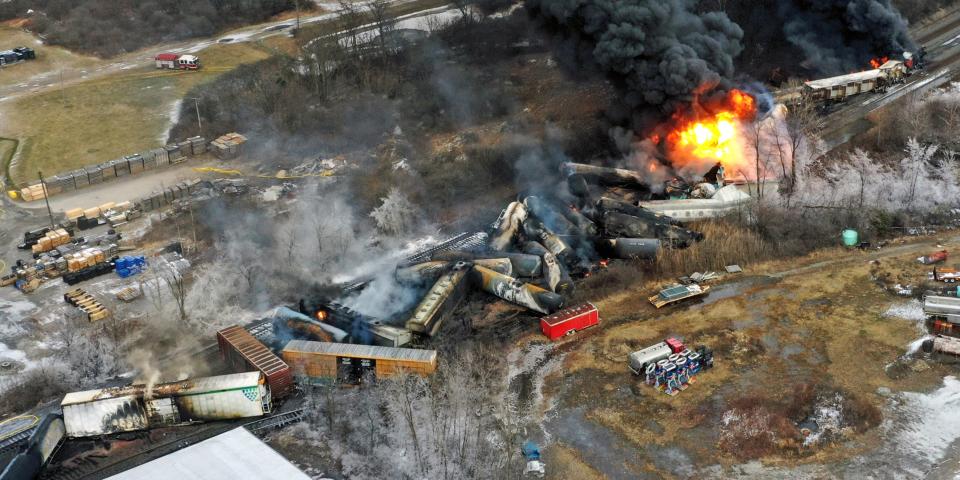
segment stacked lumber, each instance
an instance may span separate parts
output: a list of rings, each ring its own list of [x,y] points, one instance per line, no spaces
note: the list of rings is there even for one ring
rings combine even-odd
[[[247,141],[246,137],[236,132],[226,134],[212,141],[210,145],[216,156],[222,159],[230,159],[235,158],[241,154],[242,146]]]
[[[45,190],[42,184],[38,183],[38,184],[31,185],[20,190],[20,195],[23,200],[27,202],[38,200],[45,198]]]
[[[64,294],[65,301],[69,304],[76,307],[82,311],[90,322],[101,320],[110,316],[109,310],[102,305],[98,300],[81,288],[76,288]]]
[[[47,232],[44,236],[40,238],[36,244],[31,247],[32,253],[37,254],[49,251],[70,242],[71,238],[69,233],[65,229],[61,228]]]
[[[106,254],[100,248],[85,248],[81,250],[64,256],[67,262],[67,272],[76,272],[88,267],[91,267],[107,260]]]
[[[127,303],[131,302],[138,298],[142,295],[142,290],[135,286],[128,286],[116,293],[116,297],[120,300]]]

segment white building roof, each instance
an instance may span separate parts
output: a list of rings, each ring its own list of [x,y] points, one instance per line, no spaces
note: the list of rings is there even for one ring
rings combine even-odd
[[[831,88],[835,86],[841,86],[853,83],[857,83],[871,80],[875,80],[883,76],[883,74],[880,69],[874,69],[840,76],[805,82],[808,87],[815,89],[820,89]]]
[[[165,478],[180,480],[235,480],[246,479],[269,480],[310,480],[310,478],[278,453],[245,429],[240,427],[108,478],[108,480],[151,480]]]

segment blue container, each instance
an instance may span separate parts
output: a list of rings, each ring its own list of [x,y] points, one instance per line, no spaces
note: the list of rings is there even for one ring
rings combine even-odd
[[[141,273],[146,263],[145,256],[125,256],[117,259],[115,263],[116,271],[121,278],[126,278]]]

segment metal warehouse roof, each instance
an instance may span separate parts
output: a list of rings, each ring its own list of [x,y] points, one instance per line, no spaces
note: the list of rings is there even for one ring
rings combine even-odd
[[[831,88],[835,86],[843,86],[851,83],[855,83],[879,79],[883,74],[880,69],[875,69],[866,71],[828,78],[806,82],[804,83],[811,88],[818,89]]]
[[[153,394],[157,397],[162,397],[174,395],[186,395],[259,386],[262,374],[258,372],[245,372],[233,374],[183,380],[183,381],[158,384],[153,387]],[[146,386],[141,384],[127,386],[67,393],[60,405],[64,406],[126,396],[140,397],[145,392]]]
[[[166,478],[181,480],[237,480],[246,479],[269,480],[310,480],[310,478],[278,453],[242,427],[230,431],[108,478],[108,480],[150,480]]]
[[[426,350],[363,345],[297,340],[291,340],[282,350],[306,353],[317,353],[330,355],[395,360],[404,360],[426,362],[432,362],[436,360],[437,352],[433,350]]]

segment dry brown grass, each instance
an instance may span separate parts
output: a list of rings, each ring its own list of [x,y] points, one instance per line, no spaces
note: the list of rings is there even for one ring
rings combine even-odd
[[[755,232],[747,228],[726,222],[717,221],[691,225],[691,228],[704,234],[705,239],[685,249],[663,250],[655,263],[655,273],[661,277],[670,277],[705,270],[722,271],[726,265],[735,264],[745,265],[771,259],[775,250]]]

